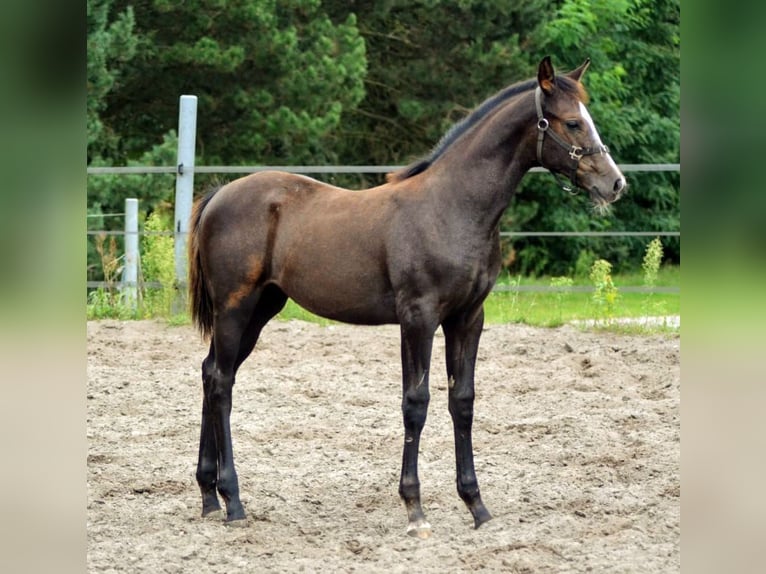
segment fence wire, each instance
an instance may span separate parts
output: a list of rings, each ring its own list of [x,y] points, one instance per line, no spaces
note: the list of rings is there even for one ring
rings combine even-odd
[[[394,172],[406,166],[396,165],[359,166],[339,165],[305,166],[280,166],[252,165],[250,166],[197,166],[184,168],[199,173],[246,174],[274,170],[302,174],[338,174],[353,173],[376,174]],[[533,232],[508,231],[499,233],[501,237],[672,237],[680,237],[680,231],[621,231],[599,232],[594,231],[574,232],[563,232],[551,231]],[[88,166],[87,175],[167,174],[179,174],[180,166]],[[592,292],[595,288],[584,286],[561,286],[496,284],[492,292]],[[622,172],[680,172],[680,163],[663,163],[659,164],[618,164]],[[144,282],[139,285],[99,281],[85,281],[88,289],[110,287],[163,287],[159,282]],[[627,293],[680,293],[680,287],[643,287],[621,286],[620,291]],[[86,230],[86,236],[126,236],[125,230]],[[138,236],[174,236],[174,231],[139,231]],[[123,212],[111,214],[88,214],[89,218],[125,216]],[[543,173],[549,171],[541,167],[534,167],[529,172]],[[186,288],[183,283],[177,287]]]

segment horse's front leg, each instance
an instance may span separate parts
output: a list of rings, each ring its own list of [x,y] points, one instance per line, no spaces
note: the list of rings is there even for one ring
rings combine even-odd
[[[421,432],[425,424],[430,397],[428,381],[428,375],[435,327],[402,323],[401,339],[403,386],[402,408],[404,427],[404,439],[403,458],[399,489],[399,493],[405,504],[408,516],[408,524],[407,533],[411,536],[422,538],[429,538],[432,529],[426,519],[421,506],[420,489],[418,474],[418,455]]]
[[[443,324],[445,338],[449,396],[449,411],[452,417],[455,440],[458,494],[468,507],[474,519],[475,529],[492,518],[482,502],[475,470],[472,443],[472,433],[474,394],[474,373],[479,341],[483,326],[484,319],[483,306],[473,313],[457,317]]]

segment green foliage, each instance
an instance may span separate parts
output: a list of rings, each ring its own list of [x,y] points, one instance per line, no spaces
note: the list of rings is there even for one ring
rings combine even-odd
[[[144,226],[140,249],[140,280],[137,300],[129,301],[121,288],[121,278],[123,262],[123,256],[119,255],[117,243],[113,235],[107,241],[104,235],[96,236],[95,245],[106,286],[95,289],[88,294],[87,309],[87,319],[115,318],[120,319],[151,318],[162,318],[173,324],[188,323],[188,318],[185,314],[174,315],[174,305],[178,296],[175,280],[174,239],[172,233],[172,220],[169,215],[156,211],[147,217]]]
[[[125,73],[122,89],[109,100],[108,120],[123,136],[123,150],[117,162],[137,157],[176,125],[178,97],[185,92],[199,96],[197,129],[201,161],[209,164],[266,163],[320,163],[336,159],[324,141],[330,131],[338,126],[343,113],[353,108],[364,95],[363,80],[367,65],[364,40],[360,37],[353,13],[337,23],[331,20],[317,0],[236,0],[223,3],[219,0],[187,0],[183,2],[152,0],[136,4],[129,0],[115,0],[117,4],[134,7],[137,31],[141,38],[139,53]]]
[[[89,229],[100,230],[116,230],[124,228],[124,219],[120,217],[103,217],[106,215],[124,212],[125,198],[139,198],[139,210],[144,214],[152,210],[167,210],[171,208],[175,185],[175,176],[171,174],[137,174],[123,175],[104,174],[88,177],[88,215]],[[153,166],[174,165],[177,153],[177,137],[174,131],[165,134],[163,142],[155,146],[138,160],[128,161],[128,165]],[[87,279],[95,281],[104,279],[98,257],[93,244],[88,242],[88,266]],[[96,166],[108,163],[99,158],[90,164]]]
[[[167,318],[172,315],[174,301],[177,294],[175,283],[175,272],[174,239],[172,233],[172,221],[170,217],[162,215],[158,212],[154,212],[146,219],[141,245],[141,271],[144,284],[143,292],[142,312],[145,317],[156,317]],[[160,283],[161,287],[153,287],[145,284],[154,282]]]
[[[603,259],[598,259],[594,263],[591,269],[590,278],[594,286],[594,291],[592,295],[592,300],[595,306],[597,319],[608,322],[615,318],[616,305],[618,298],[618,289],[614,284],[611,273],[612,269],[612,264]]]
[[[338,163],[396,165],[426,154],[451,126],[492,93],[517,80],[533,77],[540,58],[550,53],[557,70],[566,72],[590,57],[593,63],[583,79],[591,97],[590,110],[617,163],[679,162],[680,141],[680,0],[387,0],[383,2],[349,2],[337,0],[145,0],[88,0],[88,165],[174,165],[178,96],[192,93],[199,97],[197,165]],[[606,217],[592,213],[584,193],[574,197],[560,191],[549,174],[533,174],[525,179],[500,225],[504,231],[663,231],[680,229],[679,173],[627,173],[629,190]],[[586,274],[596,254],[615,263],[616,273],[639,268],[645,247],[641,239],[517,237],[503,245],[515,253],[509,272],[532,276]],[[92,214],[122,212],[125,197],[138,197],[144,214],[165,209],[173,194],[173,175],[98,176],[88,178],[88,210]],[[336,176],[331,182],[352,187],[380,183],[378,176]],[[664,242],[664,258],[671,263],[680,262],[680,240],[672,237]],[[101,278],[95,250],[90,246],[89,279]],[[197,176],[200,190],[210,183],[210,178]],[[104,219],[108,230],[120,220]]]
[[[511,83],[531,76],[535,70],[527,45],[534,31],[544,24],[548,0],[428,0],[349,3],[345,1],[331,0],[323,3],[333,18],[342,19],[353,8],[367,47],[368,66],[365,97],[339,127],[334,142],[344,162],[385,165],[403,164],[427,153],[451,126],[487,97]]]
[[[87,96],[86,100],[88,157],[96,157],[113,145],[117,136],[106,129],[99,115],[106,106],[106,97],[115,86],[120,76],[120,68],[134,57],[137,45],[137,39],[133,33],[135,22],[133,8],[129,5],[115,16],[112,8],[113,0],[87,0],[87,29],[88,33],[87,44],[88,55],[87,62]]]
[[[169,207],[174,197],[175,183],[174,174],[101,174],[90,176],[88,180],[88,206],[91,214],[108,213],[120,213],[124,211],[125,198],[138,198],[140,208],[145,212]],[[175,164],[177,155],[177,134],[172,130],[163,135],[162,143],[155,145],[136,160],[128,160],[127,166],[166,166]],[[111,229],[110,225],[120,226],[122,222],[118,220],[104,220],[102,229]],[[94,166],[109,165],[106,160],[99,158],[90,163]]]

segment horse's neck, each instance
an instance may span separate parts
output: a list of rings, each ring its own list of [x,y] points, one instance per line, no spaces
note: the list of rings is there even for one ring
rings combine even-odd
[[[515,190],[524,175],[535,163],[534,141],[529,127],[535,124],[534,110],[522,100],[497,111],[467,134],[448,151],[439,163],[434,165],[434,174],[439,173],[439,194],[444,201],[462,206],[470,211],[472,218],[478,226],[490,229],[496,226],[503,212],[508,206]]]

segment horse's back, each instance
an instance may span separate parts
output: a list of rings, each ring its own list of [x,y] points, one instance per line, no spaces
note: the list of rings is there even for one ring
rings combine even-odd
[[[234,217],[238,214],[251,216],[257,213],[260,208],[268,210],[270,205],[277,205],[289,200],[294,201],[310,197],[324,188],[337,189],[305,176],[285,172],[273,171],[263,171],[239,178],[222,186],[211,201],[206,209],[205,218],[210,217],[210,213],[218,213],[219,216],[229,218]]]

